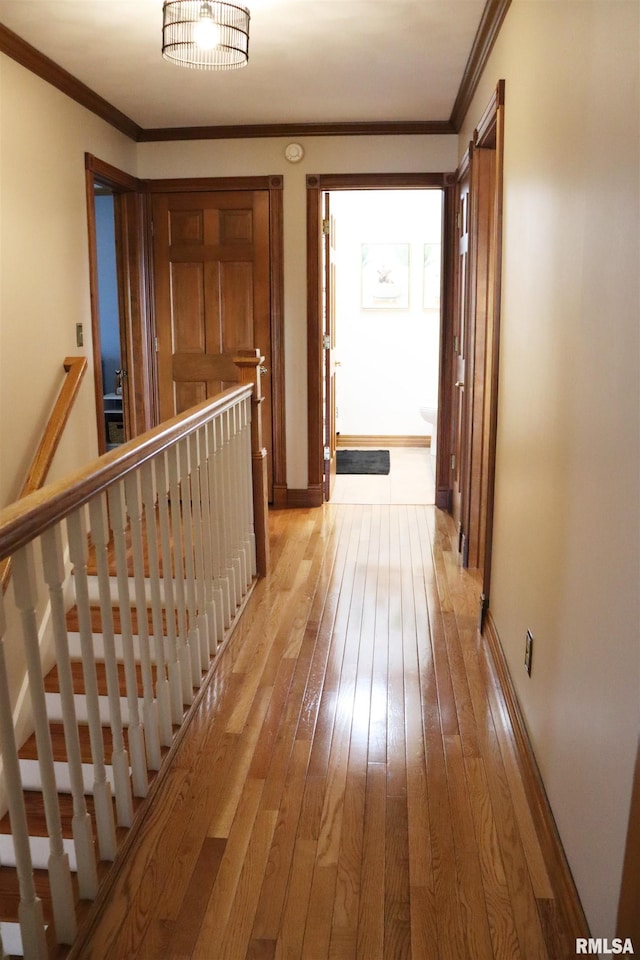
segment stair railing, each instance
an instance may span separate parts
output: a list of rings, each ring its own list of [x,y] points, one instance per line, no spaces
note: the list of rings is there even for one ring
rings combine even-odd
[[[87,359],[82,356],[64,358],[63,366],[66,375],[42,436],[41,440],[18,498],[26,496],[44,485],[56,451],[68,420],[87,366]],[[2,591],[6,590],[10,576],[11,568],[10,559],[0,562],[0,583]]]
[[[71,873],[76,873],[80,899],[95,899],[98,887],[98,860],[113,861],[117,851],[116,827],[131,827],[136,798],[142,798],[199,687],[250,592],[255,576],[267,573],[265,456],[260,433],[260,356],[234,357],[245,381],[104,456],[65,479],[23,498],[0,513],[0,558],[13,557],[13,596],[22,628],[17,632],[6,625],[0,591],[0,740],[20,898],[18,917],[24,955],[32,960],[44,960],[51,944],[71,944],[78,933]],[[37,788],[43,795],[48,841],[46,864],[36,864],[24,800],[24,774],[14,730],[5,649],[10,642],[24,645],[38,759]],[[38,614],[38,580],[46,585],[60,695],[45,693]],[[54,926],[45,932],[42,906],[34,884],[34,866],[47,866]],[[73,800],[72,842],[63,837],[58,791],[70,793]],[[63,723],[67,773],[54,755],[49,723]],[[84,691],[80,699],[74,689],[72,659],[81,659]],[[88,726],[92,762],[83,759],[79,730]],[[95,663],[105,666],[106,694],[99,686]],[[103,726],[110,726],[112,752],[107,756],[103,739]],[[69,626],[68,608],[75,603],[78,624]],[[92,793],[96,820],[90,815],[85,795]]]

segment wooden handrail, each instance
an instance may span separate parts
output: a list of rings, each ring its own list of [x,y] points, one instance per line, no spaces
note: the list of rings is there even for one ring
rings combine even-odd
[[[23,497],[43,486],[47,476],[87,367],[86,357],[66,357],[63,364],[67,374],[49,419],[39,446],[26,479],[19,496]]]
[[[26,479],[19,494],[20,499],[41,488],[44,484],[70,414],[87,366],[87,359],[82,356],[64,358],[63,367],[67,374],[44,431],[41,441],[32,462]],[[0,566],[0,582],[2,590],[5,591],[11,574],[10,560],[6,559]]]
[[[212,400],[205,401],[199,405],[107,453],[90,463],[69,474],[63,479],[50,484],[13,503],[0,512],[0,560],[10,555],[77,508],[158,453],[184,437],[216,415],[222,413],[240,399],[252,395],[253,385],[247,384],[229,388]]]

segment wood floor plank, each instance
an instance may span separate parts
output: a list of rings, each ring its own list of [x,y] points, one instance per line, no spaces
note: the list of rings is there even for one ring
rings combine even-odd
[[[483,761],[476,758],[467,758],[465,764],[471,809],[474,822],[475,834],[479,838],[478,847],[488,922],[493,946],[493,955],[496,960],[521,960],[522,956],[520,949],[509,893],[500,851],[496,828]]]
[[[219,942],[232,918],[237,889],[252,838],[264,781],[246,779],[222,859],[214,881],[210,889],[210,895],[198,934],[192,956],[207,960],[211,957],[213,949]]]
[[[277,818],[275,811],[265,810],[258,812],[244,859],[233,903],[233,907],[223,931],[210,929],[208,941],[203,935],[202,931],[193,953],[193,960],[211,960],[213,955],[218,960],[236,960],[241,957],[245,957],[248,951],[257,903]]]
[[[373,957],[382,957],[384,949],[385,862],[385,846],[380,839],[386,835],[386,782],[387,778],[385,765],[378,763],[368,763],[365,793],[365,806],[362,854],[360,877],[359,918],[355,957],[359,960],[368,960]]]
[[[310,750],[310,741],[295,741],[292,752],[291,761],[278,810],[278,816],[255,916],[252,937],[259,941],[265,940],[276,943],[281,923],[292,865],[305,785],[305,774],[308,763]],[[266,809],[272,808],[270,803]]]
[[[124,863],[90,937],[73,960],[402,960],[564,960],[568,945],[535,826],[502,698],[476,629],[478,580],[459,567],[456,530],[450,519],[431,506],[327,505],[319,509],[271,512],[273,573],[257,585],[177,753],[173,765],[142,825],[136,854]]]
[[[303,955],[303,945],[309,908],[314,872],[317,844],[315,840],[300,838],[296,841],[285,907],[281,926],[276,945],[276,960],[299,960]]]
[[[458,888],[461,907],[461,914],[466,944],[466,954],[477,960],[492,960],[493,952],[478,853],[478,849],[467,789],[462,748],[461,738],[446,736],[445,741],[445,755],[450,806],[451,805]]]

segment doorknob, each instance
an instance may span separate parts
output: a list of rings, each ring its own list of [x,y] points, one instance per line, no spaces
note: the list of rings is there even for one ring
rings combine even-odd
[[[455,387],[458,388],[463,388],[464,386],[464,382],[463,380],[459,380],[455,382]]]
[[[259,370],[261,375],[263,376],[267,374],[268,373],[268,369],[265,365],[260,365]]]

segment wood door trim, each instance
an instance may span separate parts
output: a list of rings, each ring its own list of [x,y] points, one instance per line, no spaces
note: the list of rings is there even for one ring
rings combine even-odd
[[[318,180],[322,191],[333,190],[370,189],[374,190],[387,188],[400,189],[418,189],[427,187],[442,188],[446,185],[449,174],[441,173],[379,173],[375,174],[324,174],[317,176],[311,175],[307,177],[307,185],[311,181]]]
[[[99,181],[112,189],[116,200],[116,248],[118,260],[118,294],[121,313],[121,327],[126,331],[125,342],[121,344],[121,350],[126,350],[125,367],[129,372],[127,416],[129,421],[129,439],[151,428],[156,423],[156,405],[149,296],[149,269],[143,182],[90,154],[85,153],[85,184],[88,233],[91,323],[94,363],[94,388],[98,445],[100,453],[106,449],[104,418],[102,412],[104,387],[101,366],[97,266],[96,228],[94,198],[94,183]]]
[[[85,169],[91,171],[94,175],[96,179],[102,180],[111,187],[115,188],[119,188],[125,191],[143,191],[145,187],[145,181],[134,176],[87,152],[85,155]]]
[[[151,194],[160,193],[212,192],[245,191],[268,190],[275,195],[283,190],[283,176],[257,176],[185,178],[152,179],[144,181],[146,190]]]
[[[473,139],[461,162],[457,172],[458,183],[470,170],[472,195],[477,181],[473,158],[489,150],[496,156],[491,180],[492,198],[491,216],[493,220],[489,240],[489,259],[491,266],[490,288],[488,292],[490,312],[490,341],[485,355],[480,358],[480,367],[488,370],[482,392],[486,394],[479,410],[472,393],[478,359],[475,355],[475,339],[472,335],[467,358],[469,369],[465,378],[470,387],[468,413],[471,435],[476,432],[476,442],[469,441],[469,476],[482,486],[481,494],[474,492],[475,515],[472,530],[470,530],[471,493],[469,488],[463,498],[462,512],[466,539],[471,535],[478,538],[479,543],[469,545],[468,538],[464,546],[476,560],[482,573],[483,595],[483,611],[489,606],[493,529],[496,446],[498,406],[498,377],[501,299],[504,117],[505,81],[500,80],[476,128]],[[475,238],[471,237],[470,281],[474,300],[477,265],[474,261],[477,255]],[[472,197],[472,207],[477,210],[477,200]],[[475,308],[472,304],[471,317],[475,317]]]
[[[488,606],[490,593],[495,493],[499,368],[499,354],[501,318],[503,219],[504,122],[505,98],[505,81],[500,79],[492,104],[496,119],[477,130],[478,148],[483,150],[489,137],[493,138],[495,154],[494,262],[493,295],[493,325],[490,361],[491,365],[490,398],[487,429],[487,496],[484,520],[484,542],[483,585],[484,603]]]
[[[445,211],[452,201],[446,197],[454,182],[454,175],[450,173],[381,173],[377,174],[331,174],[307,175],[307,373],[308,489],[324,488],[323,434],[323,415],[322,286],[321,273],[322,267],[320,233],[322,192],[326,190],[439,188],[444,190]],[[445,281],[443,294],[439,398],[439,432],[447,422],[446,408],[449,401],[444,392],[448,377],[448,367],[442,365],[446,350],[447,330],[450,323],[447,313],[450,309],[451,297],[448,290],[451,280],[451,266],[445,258]],[[449,491],[449,476],[446,467],[448,459],[439,453],[437,461],[436,504],[442,508]],[[444,251],[447,247],[447,219],[445,214],[443,221],[445,236]]]

